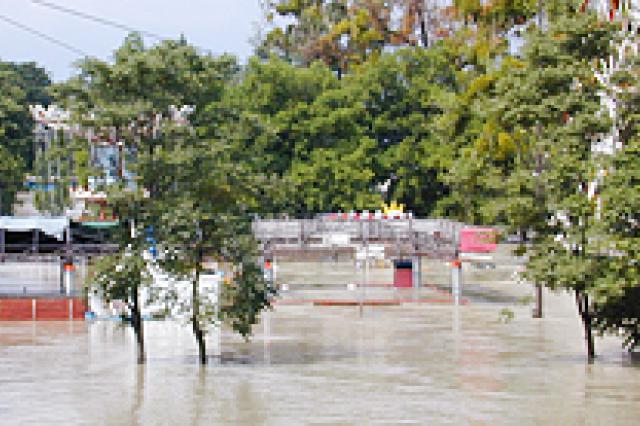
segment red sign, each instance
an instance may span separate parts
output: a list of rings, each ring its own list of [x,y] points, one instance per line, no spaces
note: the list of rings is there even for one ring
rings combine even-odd
[[[497,231],[492,228],[465,228],[460,231],[460,246],[459,248],[461,252],[472,253],[486,253],[495,251],[497,244]]]

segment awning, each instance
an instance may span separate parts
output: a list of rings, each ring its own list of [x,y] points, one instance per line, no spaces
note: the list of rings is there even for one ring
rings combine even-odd
[[[21,232],[31,231],[36,229],[55,238],[60,241],[64,241],[64,235],[65,231],[69,226],[69,218],[65,217],[26,217],[4,216],[0,216],[0,229],[4,229],[8,231]]]

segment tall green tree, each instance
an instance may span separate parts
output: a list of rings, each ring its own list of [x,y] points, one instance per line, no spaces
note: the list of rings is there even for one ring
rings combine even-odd
[[[221,100],[225,87],[238,71],[235,59],[227,56],[213,57],[201,54],[184,40],[162,42],[150,48],[145,47],[140,37],[134,34],[128,37],[114,55],[113,63],[90,59],[79,63],[80,75],[54,88],[57,99],[72,112],[74,122],[93,129],[98,139],[110,137],[123,144],[120,152],[127,155],[126,168],[130,178],[121,173],[119,186],[109,188],[109,201],[120,221],[116,239],[120,246],[119,255],[108,261],[101,270],[102,282],[122,282],[121,274],[126,272],[128,277],[124,282],[131,293],[132,317],[140,316],[135,302],[148,274],[138,261],[149,245],[138,241],[142,232],[152,226],[160,251],[157,262],[178,277],[191,279],[193,291],[191,319],[202,362],[206,359],[204,341],[205,325],[211,318],[198,289],[203,256],[219,256],[233,263],[242,259],[242,252],[250,260],[253,241],[246,242],[248,229],[222,227],[219,217],[233,217],[232,224],[245,221],[248,213],[260,209],[267,198],[266,188],[269,181],[243,171],[243,166],[224,154],[209,137],[216,134],[205,127],[206,106]],[[227,286],[222,293],[230,305],[220,310],[235,329],[247,335],[260,310],[267,304],[267,290],[257,274],[247,272],[242,281],[237,281],[242,290]],[[195,108],[195,112],[184,122],[172,120],[172,111],[185,105]],[[124,266],[110,273],[109,266],[131,261],[131,267]],[[136,320],[132,322],[139,338],[143,335],[141,323]],[[226,239],[214,238],[215,232],[222,232]],[[246,271],[256,271],[245,259]],[[225,254],[230,247],[242,247],[230,252],[234,255]],[[246,294],[255,294],[254,298],[247,301]],[[90,148],[86,145],[79,148],[85,152]],[[202,129],[200,135],[196,135],[196,128]],[[126,234],[134,226],[134,234]],[[249,193],[239,188],[250,188]],[[122,197],[134,197],[126,201]]]
[[[143,255],[149,250],[150,245],[146,237],[146,225],[152,218],[149,213],[147,200],[143,191],[137,191],[128,189],[123,186],[109,188],[109,201],[114,213],[120,218],[119,224],[111,233],[111,241],[118,244],[118,251],[114,254],[108,255],[98,260],[92,274],[93,282],[105,297],[106,301],[117,300],[123,301],[128,308],[129,320],[134,332],[137,350],[137,362],[141,364],[146,362],[146,357],[144,337],[144,326],[141,313],[142,305],[141,294],[144,287],[150,288],[153,283],[153,276],[148,259]]]
[[[329,1],[319,0],[303,1],[280,0],[266,2],[267,17],[270,22],[279,17],[288,23],[281,25],[276,25],[266,36],[257,53],[265,56],[270,52],[275,53],[297,64],[307,65],[316,60],[322,61],[340,76],[352,67],[379,56],[385,46],[405,42],[407,36],[399,29],[392,28],[392,14],[395,2],[375,0],[339,1]]]
[[[163,176],[158,178],[158,190],[163,195],[153,202],[153,220],[154,235],[159,241],[157,264],[178,278],[190,281],[192,292],[189,314],[194,334],[198,344],[200,363],[206,363],[206,334],[211,324],[227,323],[246,338],[250,335],[252,325],[258,320],[260,312],[269,305],[271,292],[264,279],[257,255],[257,245],[252,235],[251,226],[252,213],[261,212],[264,207],[264,197],[268,198],[273,190],[270,183],[253,174],[249,167],[230,161],[227,148],[223,145],[186,135],[180,137],[176,135],[170,148],[154,159],[162,164]],[[201,278],[206,258],[212,258],[233,266],[235,273],[220,292],[220,298],[214,307],[201,285]]]
[[[597,231],[594,206],[588,195],[588,186],[602,166],[603,159],[592,151],[592,136],[610,131],[611,122],[602,112],[600,92],[604,89],[595,78],[592,64],[595,59],[608,56],[615,28],[598,21],[594,15],[586,13],[559,16],[547,32],[533,32],[527,47],[524,66],[497,83],[499,95],[493,106],[498,127],[513,144],[512,171],[506,174],[503,198],[498,198],[513,229],[529,234],[531,244],[528,248],[528,276],[535,283],[553,288],[563,288],[575,291],[579,310],[585,327],[587,354],[590,360],[595,356],[592,335],[592,300],[599,261],[603,255],[597,243],[601,237]]]
[[[636,128],[632,139],[627,141],[623,150],[614,154],[611,166],[602,170],[611,170],[601,177],[597,223],[601,237],[598,244],[601,254],[593,280],[593,326],[602,332],[611,332],[625,336],[624,344],[630,351],[640,343],[640,285],[640,254],[638,243],[640,239],[640,232],[638,228],[640,207],[640,172],[638,166],[640,159],[640,147]]]
[[[204,126],[218,139],[228,141],[238,159],[244,158],[263,174],[274,174],[286,178],[296,189],[292,195],[290,206],[299,213],[312,214],[330,209],[380,209],[383,202],[377,187],[392,177],[393,182],[389,196],[405,204],[416,213],[429,213],[445,189],[438,176],[452,152],[448,142],[440,130],[447,100],[456,90],[455,66],[443,45],[431,50],[406,49],[363,64],[358,71],[340,80],[324,65],[317,62],[307,68],[299,68],[275,57],[263,63],[253,59],[236,84],[229,88],[222,101],[210,105],[206,111],[215,125]]]

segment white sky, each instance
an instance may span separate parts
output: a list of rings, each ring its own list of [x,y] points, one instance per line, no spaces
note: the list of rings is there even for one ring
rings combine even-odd
[[[249,40],[256,34],[256,25],[261,19],[260,0],[254,0],[70,0],[46,0],[49,2],[114,21],[139,30],[161,35],[167,38],[177,38],[183,33],[189,42],[215,54],[226,53],[236,54],[243,62],[254,50]],[[65,42],[93,56],[103,59],[110,59],[113,51],[119,46],[126,35],[125,31],[73,16],[35,4],[30,0],[0,0],[0,14]],[[6,61],[34,61],[45,67],[55,81],[65,80],[73,71],[72,63],[81,56],[65,49],[0,20],[0,59]],[[147,43],[153,43],[154,39],[147,39]]]

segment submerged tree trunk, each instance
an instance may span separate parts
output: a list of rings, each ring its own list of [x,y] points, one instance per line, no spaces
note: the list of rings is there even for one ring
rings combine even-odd
[[[593,339],[592,330],[591,317],[589,307],[589,299],[588,294],[585,293],[583,297],[584,306],[583,311],[583,321],[585,329],[585,337],[587,348],[587,353],[588,359],[590,363],[594,360],[595,356],[594,343]]]
[[[535,312],[533,317],[536,318],[542,318],[543,316],[542,300],[543,294],[542,285],[540,284],[536,284],[536,307]]]
[[[591,317],[589,309],[589,301],[588,294],[576,290],[576,302],[578,306],[579,314],[583,323],[585,334],[585,339],[588,361],[591,364],[595,358],[595,350],[592,330]]]
[[[194,279],[192,283],[192,296],[193,310],[192,323],[194,335],[198,344],[199,360],[202,365],[206,364],[206,344],[203,331],[200,325],[199,318],[200,303],[199,294],[199,281],[201,270],[202,255],[201,248],[198,248],[198,251]]]
[[[132,325],[136,339],[137,347],[137,362],[141,364],[145,363],[146,357],[144,347],[144,332],[139,303],[138,289],[136,286],[133,290],[131,311],[131,319]]]

